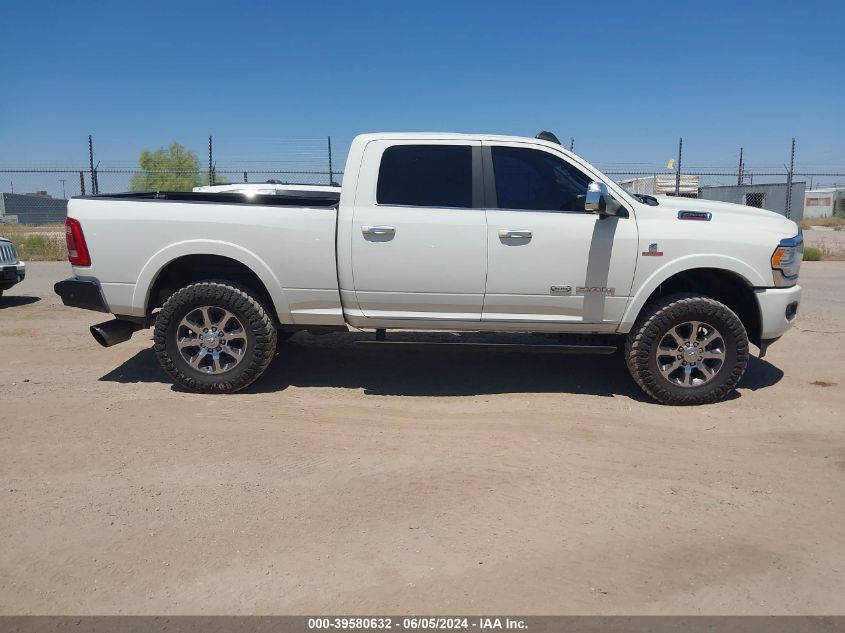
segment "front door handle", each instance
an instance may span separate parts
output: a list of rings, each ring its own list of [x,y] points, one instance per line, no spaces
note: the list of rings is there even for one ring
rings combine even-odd
[[[500,238],[513,238],[517,239],[519,238],[526,239],[531,238],[533,234],[531,230],[525,229],[501,229],[498,233]]]
[[[395,227],[389,226],[372,226],[366,225],[362,227],[362,233],[365,235],[379,236],[394,235],[395,233]]]

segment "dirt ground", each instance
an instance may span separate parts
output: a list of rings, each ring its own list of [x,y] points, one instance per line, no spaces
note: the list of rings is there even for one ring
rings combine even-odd
[[[845,262],[805,263],[805,297],[798,325],[761,360],[753,359],[739,389],[728,402],[697,408],[669,408],[646,401],[628,376],[620,358],[354,349],[350,337],[295,335],[268,371],[247,393],[221,397],[193,395],[173,388],[155,363],[148,330],[109,350],[98,347],[86,330],[104,315],[62,307],[51,284],[69,274],[68,264],[33,263],[25,281],[0,302],[0,614],[315,614],[319,613],[712,614],[845,614],[845,415],[845,367],[840,354],[845,312]]]

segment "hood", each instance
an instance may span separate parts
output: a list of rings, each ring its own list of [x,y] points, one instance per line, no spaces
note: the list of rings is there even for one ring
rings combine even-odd
[[[754,207],[712,200],[669,196],[654,196],[660,204],[654,210],[662,210],[673,217],[677,217],[677,212],[682,210],[708,212],[713,213],[713,221],[733,220],[737,222],[753,222],[755,227],[790,237],[798,234],[798,227],[795,222],[775,212]]]

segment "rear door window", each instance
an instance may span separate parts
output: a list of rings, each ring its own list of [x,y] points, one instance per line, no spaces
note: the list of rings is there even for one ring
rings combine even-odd
[[[408,206],[472,208],[472,150],[470,145],[398,145],[386,148],[381,159],[377,187],[377,203],[381,205],[399,205]]]

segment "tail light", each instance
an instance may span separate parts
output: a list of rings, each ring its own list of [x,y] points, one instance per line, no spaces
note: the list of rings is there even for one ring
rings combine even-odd
[[[80,222],[78,220],[68,217],[66,220],[66,241],[68,253],[68,260],[74,266],[87,267],[91,265],[91,260]]]

